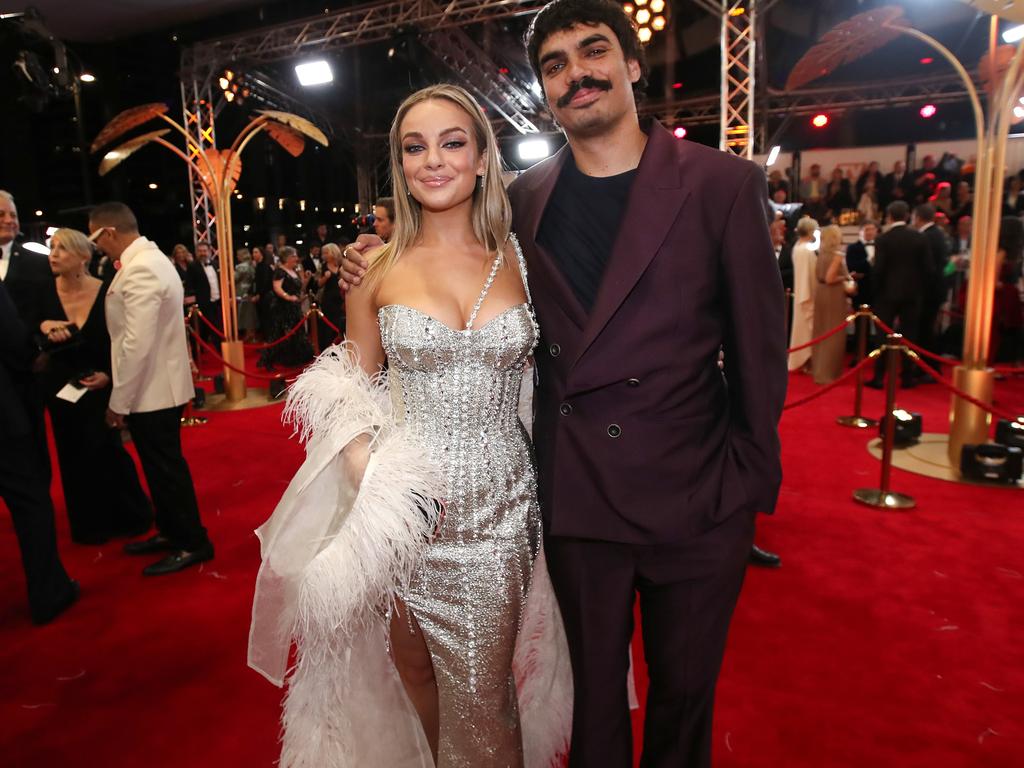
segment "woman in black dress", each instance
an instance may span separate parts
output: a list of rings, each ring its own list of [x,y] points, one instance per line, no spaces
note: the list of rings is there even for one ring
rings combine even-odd
[[[152,521],[152,508],[140,484],[134,463],[122,444],[120,432],[108,428],[104,422],[111,390],[110,338],[106,326],[104,304],[107,284],[89,275],[86,268],[91,257],[91,245],[83,233],[69,229],[59,229],[52,237],[49,261],[56,281],[46,285],[39,300],[37,325],[47,357],[45,368],[37,375],[50,412],[72,540],[81,544],[99,544],[117,536],[136,536],[148,530]]]
[[[345,325],[344,295],[339,286],[341,252],[339,246],[333,243],[326,243],[321,250],[323,267],[316,279],[320,290],[319,306],[325,318],[340,331],[336,331],[318,317],[319,326],[318,335],[321,350],[333,342],[343,340]]]
[[[287,335],[302,318],[301,295],[304,281],[299,272],[299,257],[294,247],[286,246],[280,249],[280,263],[273,273],[272,289],[273,293],[267,342],[271,343]],[[314,354],[305,329],[301,328],[281,344],[266,348],[262,353],[258,364],[271,372],[276,366],[295,367],[304,365],[313,359]]]

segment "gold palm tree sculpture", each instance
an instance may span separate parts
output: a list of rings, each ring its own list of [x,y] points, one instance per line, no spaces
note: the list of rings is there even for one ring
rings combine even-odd
[[[168,106],[162,103],[152,103],[131,108],[120,113],[103,128],[92,144],[91,151],[95,153],[133,129],[154,119],[163,120],[169,127],[136,136],[105,153],[99,167],[99,175],[104,176],[126,159],[147,144],[154,143],[166,148],[190,166],[192,172],[200,178],[206,192],[213,203],[216,226],[218,257],[220,261],[220,286],[224,339],[222,346],[223,359],[240,370],[244,363],[243,348],[237,329],[237,308],[234,275],[231,200],[242,171],[241,154],[252,138],[261,132],[265,132],[292,156],[297,157],[304,151],[307,137],[326,147],[329,143],[323,132],[310,122],[294,114],[262,109],[240,132],[228,150],[221,150],[214,146],[199,148],[182,126],[167,116]],[[228,400],[236,401],[243,399],[246,393],[245,376],[225,366],[225,390]],[[184,136],[186,151],[182,150],[163,137],[173,130]]]

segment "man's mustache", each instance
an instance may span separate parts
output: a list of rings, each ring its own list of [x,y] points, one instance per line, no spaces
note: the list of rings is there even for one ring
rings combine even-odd
[[[567,107],[571,101],[579,91],[585,88],[607,91],[611,90],[613,86],[611,81],[597,79],[590,76],[585,76],[581,80],[573,82],[568,91],[559,98],[556,103],[559,108]]]

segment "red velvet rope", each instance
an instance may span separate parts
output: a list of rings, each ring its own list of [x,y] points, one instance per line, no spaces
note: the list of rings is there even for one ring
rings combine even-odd
[[[851,315],[845,319],[842,323],[819,337],[803,344],[786,350],[789,354],[817,344],[827,339],[845,329],[850,322],[857,316]]]
[[[199,308],[195,308],[195,312],[206,325],[222,339],[226,339],[226,335],[219,329],[208,319],[205,316]]]
[[[264,343],[244,344],[244,348],[252,350],[262,350],[276,346],[284,342],[296,333],[304,324],[308,318],[315,311],[311,309],[300,320],[288,333],[272,342]],[[222,339],[226,340],[226,336],[210,322],[197,307],[194,311],[206,324],[210,328]],[[193,314],[190,312],[189,317]]]
[[[944,364],[955,366],[962,366],[963,362],[960,360],[943,357],[930,352],[904,337],[902,341],[907,347],[920,355]],[[1024,367],[1004,366],[992,367],[993,371],[999,373],[1024,373]],[[888,334],[896,333],[895,331],[875,316],[873,316],[874,321]]]
[[[959,389],[935,369],[922,360],[920,356],[909,350],[905,350],[912,360],[926,373],[934,378],[954,395],[991,414],[1012,422],[1017,421],[1024,422],[1024,417],[1014,415],[1000,410],[966,393]]]
[[[809,395],[792,402],[784,405],[783,410],[787,410],[807,403],[823,395],[847,381],[868,365],[874,362],[875,353],[872,353],[854,367],[834,381]]]
[[[322,319],[324,323],[334,331],[337,337],[341,337],[342,333],[339,327],[332,323],[318,307],[315,311],[318,316]]]
[[[280,374],[270,375],[247,371],[241,368],[236,367],[227,361],[210,345],[201,339],[190,327],[189,331],[198,344],[208,352],[217,360],[226,367],[234,371],[247,376],[268,381],[286,379],[286,375]],[[297,374],[299,372],[292,372]]]

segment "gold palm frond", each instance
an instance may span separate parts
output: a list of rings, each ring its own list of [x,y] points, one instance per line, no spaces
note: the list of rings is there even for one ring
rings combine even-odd
[[[111,150],[104,155],[98,170],[99,176],[104,176],[135,152],[150,142],[163,136],[169,132],[169,128],[159,130],[138,136]]]
[[[260,114],[285,125],[312,139],[323,146],[328,146],[328,140],[325,134],[311,122],[305,119],[291,113],[271,110],[258,110]]]
[[[95,152],[113,141],[135,127],[144,123],[155,117],[168,111],[167,105],[163,103],[152,103],[131,108],[123,111],[113,118],[100,132],[91,145],[91,151]]]

